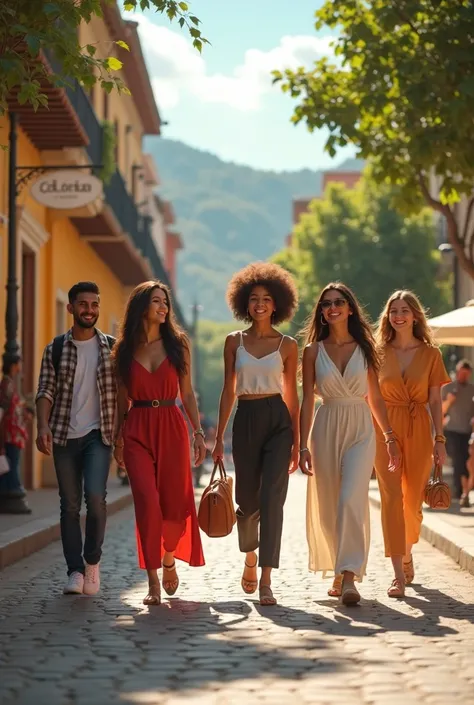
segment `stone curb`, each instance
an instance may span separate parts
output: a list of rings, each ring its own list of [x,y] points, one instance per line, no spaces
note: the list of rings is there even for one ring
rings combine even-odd
[[[60,539],[59,508],[59,499],[58,502],[58,510],[55,515],[32,521],[23,526],[19,526],[4,532],[0,535],[0,571],[6,567],[44,548],[51,543]],[[108,492],[107,505],[108,517],[132,504],[133,500],[129,487],[122,487]],[[84,513],[81,517],[81,523],[84,529],[85,516]]]
[[[474,539],[470,536],[466,535],[466,532],[449,524],[435,514],[425,513],[421,529],[421,537],[443,553],[451,558],[464,570],[474,575]],[[370,502],[375,508],[380,509],[381,502],[378,490],[371,489],[369,493],[369,498]]]

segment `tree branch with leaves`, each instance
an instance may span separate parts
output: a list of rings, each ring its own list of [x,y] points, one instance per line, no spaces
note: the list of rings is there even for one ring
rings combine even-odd
[[[353,144],[359,157],[371,161],[373,179],[396,186],[400,205],[409,211],[419,210],[421,198],[446,218],[449,240],[463,268],[474,278],[474,225],[471,206],[468,220],[461,225],[456,205],[462,197],[471,198],[474,192],[474,16],[471,0],[328,0],[316,13],[316,30],[328,29],[334,33],[334,57],[320,59],[309,72],[303,68],[274,73],[274,81],[297,102],[292,119],[295,124],[305,123],[310,131],[325,128],[329,132],[324,149],[334,157],[338,148]]]
[[[122,67],[122,63],[114,54],[114,46],[129,50],[125,41],[120,38],[110,44],[103,53],[111,53],[104,58],[99,58],[96,45],[81,46],[78,39],[78,29],[82,22],[90,23],[94,16],[103,17],[103,6],[116,4],[116,0],[4,0],[0,4],[0,116],[8,110],[8,98],[14,91],[20,104],[30,104],[36,109],[48,106],[48,98],[41,86],[46,82],[63,87],[65,80],[78,80],[80,84],[88,88],[97,83],[108,92],[115,90],[128,93],[128,89],[117,73]],[[172,0],[122,0],[120,6],[126,11],[154,9],[187,30],[197,51],[201,52],[204,44],[209,43],[201,32],[199,19],[190,12],[188,2]],[[58,71],[56,65],[62,67]]]

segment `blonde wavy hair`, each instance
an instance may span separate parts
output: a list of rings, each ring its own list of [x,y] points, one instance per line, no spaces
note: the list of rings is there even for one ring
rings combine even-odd
[[[420,300],[416,294],[409,290],[396,290],[389,298],[384,307],[377,324],[376,339],[379,349],[383,349],[395,339],[395,331],[390,322],[389,315],[393,302],[397,300],[402,300],[406,302],[414,315],[413,335],[419,340],[431,347],[436,347],[435,341],[427,320],[426,312]]]

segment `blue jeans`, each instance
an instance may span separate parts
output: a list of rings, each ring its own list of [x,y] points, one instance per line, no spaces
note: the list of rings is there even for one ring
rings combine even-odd
[[[10,471],[0,476],[0,494],[8,495],[11,493],[22,497],[25,493],[21,483],[20,473],[21,449],[10,443],[5,443],[5,454],[9,463]]]
[[[100,430],[95,430],[81,438],[69,439],[66,446],[54,445],[53,450],[54,463],[59,486],[61,538],[69,575],[73,572],[85,572],[84,560],[90,565],[96,564],[100,561],[106,526],[106,488],[111,458],[111,448],[103,443]],[[85,539],[83,548],[80,520],[83,486],[87,512],[86,516]]]

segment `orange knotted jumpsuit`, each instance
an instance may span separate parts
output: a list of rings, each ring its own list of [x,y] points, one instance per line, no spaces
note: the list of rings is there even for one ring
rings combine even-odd
[[[381,498],[382,523],[386,556],[405,556],[407,544],[416,544],[419,539],[422,520],[422,506],[424,491],[432,469],[433,431],[428,402],[430,388],[442,386],[450,381],[438,348],[423,344],[416,351],[412,360],[402,375],[396,351],[389,345],[384,349],[384,359],[379,374],[379,378],[382,395],[386,403],[390,425],[399,443],[402,455],[401,465],[394,473],[388,470],[389,460],[383,434],[376,423],[377,448],[376,453],[376,472]]]

